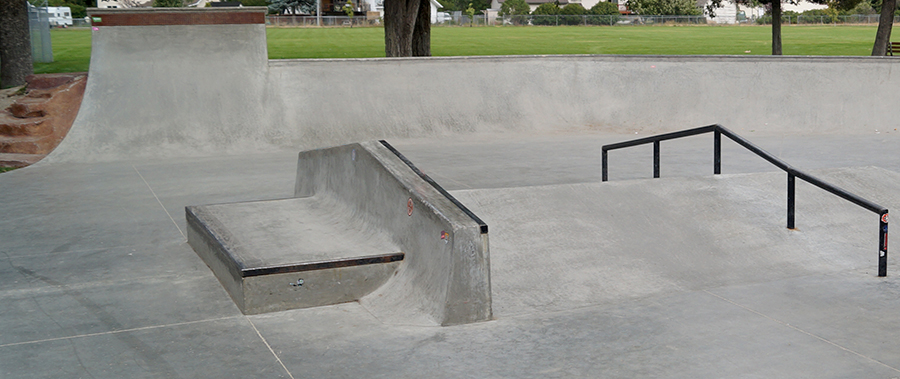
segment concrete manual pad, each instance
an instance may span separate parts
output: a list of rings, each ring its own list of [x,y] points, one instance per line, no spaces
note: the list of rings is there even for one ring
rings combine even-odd
[[[878,219],[877,215],[804,182],[797,182],[797,230],[786,229],[786,179],[784,173],[756,173],[687,178],[672,178],[454,191],[453,195],[495,227],[492,231],[492,284],[497,317],[557,311],[660,294],[763,282],[813,274],[862,269],[874,276],[877,271]],[[873,167],[846,169],[814,170],[813,175],[895,210],[900,203],[900,174]]]
[[[384,284],[397,270],[404,255],[391,241],[389,237],[371,228],[356,225],[339,203],[320,196],[316,197],[186,207],[186,214],[188,221],[188,242],[213,271],[244,314],[252,314],[333,304],[357,300]]]

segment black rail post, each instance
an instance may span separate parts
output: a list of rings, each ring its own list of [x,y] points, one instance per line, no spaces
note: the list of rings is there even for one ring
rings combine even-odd
[[[787,189],[787,229],[795,229],[795,177],[793,173],[788,172]]]
[[[721,132],[717,127],[714,131],[714,175],[718,175],[721,174]]]
[[[608,152],[605,148],[602,151],[602,179],[601,177],[602,182],[604,182],[608,181]]]
[[[653,141],[653,178],[660,178],[660,141]]]
[[[880,216],[879,234],[879,248],[878,271],[878,277],[885,277],[887,274],[887,261],[888,239],[888,213],[886,209]]]

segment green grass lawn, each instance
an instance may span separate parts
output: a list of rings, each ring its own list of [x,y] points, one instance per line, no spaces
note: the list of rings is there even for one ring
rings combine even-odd
[[[768,55],[771,51],[771,29],[767,26],[638,26],[604,27],[561,26],[557,27],[437,27],[432,29],[432,48],[434,56],[507,55],[578,54],[747,55]],[[274,59],[384,57],[383,28],[267,28],[269,58]],[[783,50],[785,55],[870,55],[876,27],[872,26],[787,26],[783,28]],[[90,29],[53,29],[52,38],[55,62],[48,64],[35,64],[35,73],[87,71],[90,57]]]
[[[35,73],[46,73],[75,72],[88,71],[91,49],[91,32],[89,28],[74,28],[70,29],[55,29],[51,30],[51,42],[53,50],[54,62],[50,63],[34,63],[34,69]]]

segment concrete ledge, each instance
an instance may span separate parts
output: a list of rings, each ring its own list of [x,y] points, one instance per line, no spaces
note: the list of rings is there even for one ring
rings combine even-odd
[[[338,205],[325,200],[309,198],[186,207],[189,244],[212,270],[243,313],[251,314],[335,304],[357,300],[384,284],[397,269],[404,256],[386,237],[371,230],[361,230],[354,223],[340,220],[344,213],[335,209]]]
[[[386,143],[372,141],[304,152],[299,155],[295,193],[296,197],[329,196],[347,205],[352,218],[385,231],[406,255],[398,273],[382,287],[359,301],[381,318],[405,322],[428,322],[449,325],[489,320],[492,316],[491,301],[489,251],[486,225],[432,181],[428,180]]]

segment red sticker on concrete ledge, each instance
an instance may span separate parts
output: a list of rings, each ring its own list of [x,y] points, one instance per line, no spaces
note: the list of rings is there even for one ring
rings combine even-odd
[[[414,208],[413,201],[411,198],[409,198],[407,204],[407,208],[408,216],[411,216]]]

